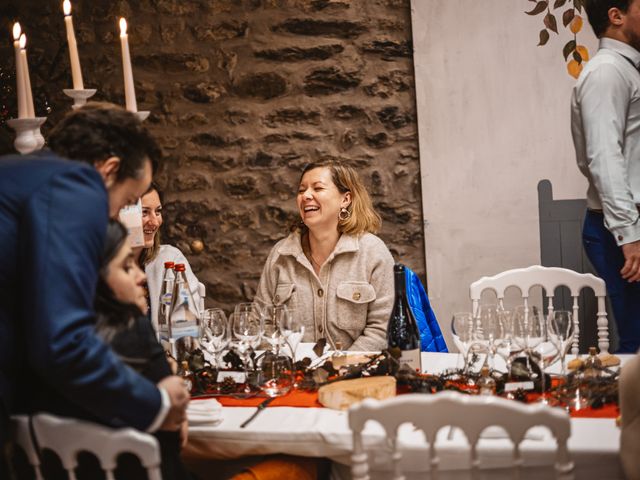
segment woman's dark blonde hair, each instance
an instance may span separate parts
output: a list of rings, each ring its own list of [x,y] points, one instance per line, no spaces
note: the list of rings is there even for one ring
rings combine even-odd
[[[154,236],[154,241],[152,247],[143,249],[140,255],[139,262],[140,267],[144,269],[144,267],[156,258],[159,252],[161,244],[161,235],[159,229]],[[156,184],[152,182],[150,186],[147,191],[143,195],[143,197],[148,194],[154,191],[159,195],[161,205],[163,202],[163,196]]]
[[[377,233],[381,226],[381,218],[374,208],[370,197],[357,172],[350,166],[334,161],[322,161],[309,164],[305,167],[300,178],[300,182],[305,174],[310,171],[319,168],[327,168],[331,171],[332,180],[341,194],[351,192],[351,202],[347,209],[349,213],[348,218],[342,219],[340,218],[338,222],[338,231],[342,233],[356,235],[367,232],[372,233]],[[299,229],[304,232],[307,227],[302,223],[294,226],[294,229]]]

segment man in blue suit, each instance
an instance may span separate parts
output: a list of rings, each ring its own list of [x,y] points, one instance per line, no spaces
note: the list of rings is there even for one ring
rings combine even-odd
[[[122,207],[137,200],[147,189],[152,177],[152,163],[160,153],[156,143],[133,114],[109,104],[90,104],[66,116],[49,135],[50,150],[27,156],[10,156],[0,159],[0,355],[0,446],[7,440],[7,420],[9,415],[22,411],[44,410],[62,415],[88,418],[113,426],[129,426],[148,431],[159,429],[177,430],[184,418],[189,396],[179,376],[167,377],[156,386],[123,364],[105,343],[95,335],[93,301],[108,218],[116,216]]]

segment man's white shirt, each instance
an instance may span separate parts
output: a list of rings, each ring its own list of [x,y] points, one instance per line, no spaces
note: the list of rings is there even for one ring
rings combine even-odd
[[[606,225],[616,239],[618,245],[640,240],[640,220],[636,205],[640,204],[640,72],[636,69],[640,64],[640,52],[627,44],[610,38],[601,38],[598,53],[585,66],[573,90],[571,106],[571,122],[573,139],[579,168],[588,179],[587,206],[591,209],[603,210]]]

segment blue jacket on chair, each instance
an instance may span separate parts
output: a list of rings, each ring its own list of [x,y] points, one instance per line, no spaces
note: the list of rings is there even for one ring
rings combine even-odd
[[[405,266],[405,277],[407,289],[407,295],[409,303],[416,320],[420,334],[421,344],[421,351],[436,352],[448,352],[448,350],[438,323],[429,301],[427,294],[418,276],[412,270]]]

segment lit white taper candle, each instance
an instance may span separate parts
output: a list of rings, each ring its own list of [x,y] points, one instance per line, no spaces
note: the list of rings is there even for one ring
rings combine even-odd
[[[84,89],[83,81],[76,41],[71,13],[71,4],[69,0],[64,0],[63,7],[67,38],[70,58],[71,72],[72,73],[73,87],[76,90],[80,90]]]
[[[25,91],[27,111],[27,118],[35,118],[34,106],[33,102],[31,85],[28,65],[26,47],[27,40],[26,36],[23,32],[20,37],[20,53],[22,65],[23,72],[24,74],[23,83],[25,87]]]
[[[14,48],[15,52],[16,72],[16,87],[18,111],[18,118],[25,118],[28,116],[27,103],[25,89],[24,75],[22,66],[20,42],[21,30],[20,24],[17,21],[13,26]]]
[[[130,55],[127,31],[127,23],[124,18],[120,18],[119,23],[121,32],[120,36],[122,52],[122,57],[125,95],[126,109],[132,112],[137,112],[137,104],[136,100]]]

